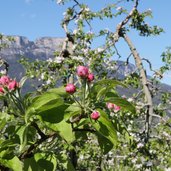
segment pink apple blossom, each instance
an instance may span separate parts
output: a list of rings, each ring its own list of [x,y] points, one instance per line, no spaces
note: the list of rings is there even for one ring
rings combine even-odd
[[[89,73],[87,77],[88,81],[90,82],[94,80],[94,74],[93,73]]]
[[[70,83],[66,85],[65,89],[67,93],[71,94],[75,93],[76,89],[75,85]]]
[[[92,116],[90,117],[94,120],[96,120],[100,117],[100,113],[97,111],[93,111],[90,116]]]
[[[115,105],[116,104],[111,103],[107,103],[106,105],[108,109],[113,109]]]
[[[0,80],[0,84],[4,86],[9,84],[10,80],[11,79],[7,76],[5,75],[1,77]]]
[[[0,94],[3,93],[4,93],[4,91],[2,87],[0,87]]]
[[[121,108],[121,107],[116,105],[116,104],[108,102],[106,105],[108,109],[113,109],[114,112],[118,112]]]
[[[120,111],[121,107],[116,105],[114,105],[114,110],[112,111],[116,112]]]
[[[87,67],[83,66],[78,66],[77,69],[77,75],[81,77],[86,78],[87,77],[89,73],[89,69]]]
[[[9,82],[8,87],[9,90],[15,90],[18,86],[18,84],[16,80],[11,80],[13,81]]]

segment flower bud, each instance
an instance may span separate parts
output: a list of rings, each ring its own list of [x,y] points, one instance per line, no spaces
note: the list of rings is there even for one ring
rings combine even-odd
[[[100,117],[100,113],[97,111],[93,111],[90,116],[91,116],[91,119],[96,120]]]
[[[0,94],[3,94],[4,92],[3,88],[1,86],[0,88]]]
[[[108,109],[113,109],[115,105],[116,104],[111,103],[107,103],[106,105]]]
[[[94,80],[94,74],[90,73],[89,73],[87,77],[88,81],[90,82]]]
[[[112,111],[116,112],[120,111],[121,107],[116,105],[114,105],[114,110]]]
[[[12,80],[8,85],[8,89],[11,90],[15,90],[18,86],[18,84],[16,80]]]
[[[75,85],[70,83],[66,85],[65,89],[67,93],[71,94],[75,93],[76,89]]]
[[[7,76],[5,75],[1,77],[0,80],[0,84],[4,86],[9,84],[10,80],[11,79]]]
[[[77,69],[77,75],[81,77],[86,78],[87,77],[89,73],[89,69],[87,67],[83,66],[78,66]]]

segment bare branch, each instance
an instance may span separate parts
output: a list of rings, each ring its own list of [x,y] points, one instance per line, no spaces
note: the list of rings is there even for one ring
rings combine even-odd
[[[145,99],[147,103],[148,107],[147,105],[146,120],[146,127],[145,129],[147,137],[146,135],[147,140],[148,138],[148,137],[150,126],[152,120],[153,110],[153,104],[151,92],[150,93],[149,86],[147,80],[147,76],[144,68],[143,67],[142,61],[136,49],[128,36],[125,34],[123,37],[126,42],[128,45],[130,49],[130,50],[132,53],[135,60],[136,65],[139,70],[140,74],[141,82],[142,82],[143,90],[145,95]]]
[[[126,25],[131,18],[134,13],[135,10],[137,10],[138,2],[138,0],[135,0],[135,4],[131,11],[130,12],[127,16],[123,21],[119,23],[116,29],[116,31],[113,38],[114,38],[114,42],[117,42],[119,39],[119,37],[122,37],[122,32],[121,34],[123,26]]]
[[[27,150],[22,153],[19,157],[20,160],[32,157],[32,151],[35,149],[41,144],[48,139],[57,135],[56,133],[52,133],[54,134],[47,135],[44,137],[40,139],[30,146]]]
[[[46,136],[41,130],[37,124],[36,122],[32,122],[31,125],[36,129],[38,133],[41,137],[41,138],[45,138]]]
[[[149,65],[150,70],[152,71],[161,78],[164,76],[160,73],[154,70],[153,70],[151,62],[147,59],[146,58],[142,58],[142,60],[146,61]]]

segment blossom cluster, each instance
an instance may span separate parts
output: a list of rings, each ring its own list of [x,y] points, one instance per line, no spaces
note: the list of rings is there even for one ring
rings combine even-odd
[[[90,72],[88,67],[84,66],[78,66],[77,69],[77,76],[81,77],[80,78],[85,80],[90,83],[91,82],[94,80],[94,74]],[[76,86],[74,84],[70,83],[68,83],[65,88],[66,92],[70,94],[74,94],[76,91]],[[93,111],[90,116],[91,118],[92,119],[96,121],[100,116],[100,113],[97,111]]]
[[[94,74],[90,72],[88,67],[84,66],[78,66],[77,69],[77,75],[83,79],[87,79],[88,82],[92,82],[94,79]],[[65,89],[67,93],[71,94],[75,93],[76,89],[76,86],[74,84],[70,83],[68,83],[65,88]]]
[[[94,80],[94,74],[93,74],[89,71],[88,67],[84,66],[78,66],[77,69],[77,75],[82,78],[85,78],[90,82]]]
[[[0,79],[0,92],[1,94],[5,93],[5,89],[9,90],[10,91],[16,90],[19,86],[19,84],[16,80],[12,79],[8,76],[4,75],[5,76],[1,76]]]
[[[109,110],[114,110],[112,111],[116,112],[120,111],[121,107],[116,105],[116,104],[111,103],[107,103],[106,105]]]

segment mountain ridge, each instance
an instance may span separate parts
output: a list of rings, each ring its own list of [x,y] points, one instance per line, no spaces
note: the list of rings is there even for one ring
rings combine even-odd
[[[51,37],[41,37],[34,40],[36,41],[30,41],[27,37],[23,36],[19,36],[15,35],[16,36],[11,36],[14,40],[13,42],[5,40],[5,41],[0,43],[7,43],[8,47],[1,50],[0,53],[0,57],[7,61],[9,65],[9,75],[15,78],[20,79],[24,74],[24,69],[22,65],[18,63],[18,60],[23,56],[27,57],[30,60],[35,60],[37,59],[42,60],[46,60],[53,57],[55,51],[60,51],[65,38]],[[113,70],[117,71],[118,72],[114,74],[117,74],[121,79],[135,70],[135,66],[132,64],[128,64],[127,67],[123,61],[117,61],[117,64]],[[171,92],[171,86],[166,84],[161,84],[161,86],[164,91],[168,91]],[[110,74],[110,75],[114,77],[114,75]]]

